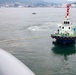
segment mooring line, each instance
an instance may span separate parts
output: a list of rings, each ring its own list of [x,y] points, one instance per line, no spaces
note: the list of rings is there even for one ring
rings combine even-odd
[[[0,42],[7,42],[20,40],[26,40],[37,39],[44,38],[48,38],[48,36],[33,36],[33,37],[21,38],[12,39],[8,40],[1,40]]]

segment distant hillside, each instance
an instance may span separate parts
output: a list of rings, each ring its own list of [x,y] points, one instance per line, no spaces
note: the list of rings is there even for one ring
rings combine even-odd
[[[0,0],[0,2],[13,2],[17,0],[15,0]]]
[[[0,7],[52,7],[52,6],[56,7],[57,5],[58,4],[46,2],[43,0],[0,0]]]
[[[38,3],[43,2],[45,1],[41,0],[0,0],[0,2],[22,2],[31,3],[35,3],[40,2]]]

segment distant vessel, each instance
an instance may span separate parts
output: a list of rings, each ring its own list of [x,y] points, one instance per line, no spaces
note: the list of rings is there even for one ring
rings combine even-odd
[[[36,14],[34,11],[32,14]]]
[[[75,43],[76,35],[76,27],[74,27],[69,18],[69,10],[71,5],[69,3],[67,6],[67,12],[65,18],[65,19],[59,27],[57,31],[57,33],[51,34],[51,37],[56,39],[56,42],[59,43],[65,44],[70,43]],[[55,43],[54,41],[53,43]]]

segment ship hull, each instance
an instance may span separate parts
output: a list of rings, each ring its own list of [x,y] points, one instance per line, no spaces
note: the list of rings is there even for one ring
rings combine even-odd
[[[67,44],[71,43],[75,43],[76,36],[75,38],[75,36],[69,37],[59,36],[51,35],[52,38],[55,38],[57,43]]]
[[[64,44],[75,43],[75,40],[71,40],[67,39],[68,40],[62,39],[64,40],[56,39],[56,42]]]

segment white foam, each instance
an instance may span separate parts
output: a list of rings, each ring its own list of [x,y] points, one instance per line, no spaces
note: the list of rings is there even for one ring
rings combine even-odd
[[[52,22],[45,22],[47,23],[44,23],[40,26],[41,25],[37,26],[32,26],[28,28],[28,30],[37,31],[51,31],[51,29],[53,26],[54,28],[56,24],[56,26],[59,24]]]
[[[28,29],[34,31],[39,31],[39,27],[37,26],[31,26],[33,27],[29,27]]]

